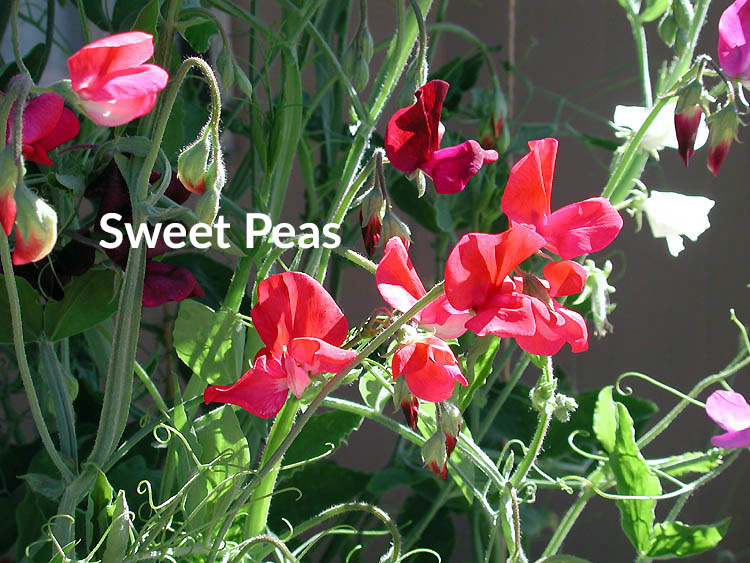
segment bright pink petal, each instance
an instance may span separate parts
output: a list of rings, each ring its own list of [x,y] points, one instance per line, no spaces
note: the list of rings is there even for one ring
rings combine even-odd
[[[588,350],[588,331],[583,317],[575,311],[568,310],[561,306],[557,302],[553,302],[554,310],[550,310],[548,306],[535,297],[525,296],[531,303],[535,319],[536,330],[533,335],[516,337],[517,344],[528,353],[540,355],[551,356],[559,352],[564,344],[568,343],[575,354]]]
[[[750,26],[750,2],[746,0],[737,0],[725,9],[720,18],[718,28],[719,38],[717,48],[719,63],[725,73],[732,77],[737,77],[745,79],[750,79]]]
[[[745,428],[747,429],[727,433],[711,437],[710,441],[713,446],[728,449],[750,447],[750,428]]]
[[[302,337],[293,339],[290,349],[291,357],[313,376],[322,373],[338,373],[354,360],[356,354],[355,350],[344,349],[330,344],[320,339],[307,337]]]
[[[178,302],[191,297],[202,298],[205,294],[190,270],[183,267],[160,262],[149,261],[146,266],[146,272],[144,280],[143,297],[142,302],[144,307],[154,307],[162,305],[167,302]]]
[[[400,237],[391,237],[386,244],[384,254],[377,267],[375,280],[378,290],[383,298],[390,306],[399,311],[404,312],[413,306],[416,301],[425,295],[426,291],[419,277],[408,256],[408,252]]]
[[[583,290],[587,277],[586,271],[578,262],[567,260],[548,263],[544,266],[543,271],[544,278],[550,283],[549,295],[552,297],[572,295],[579,293]]]
[[[712,393],[706,401],[706,411],[709,417],[722,428],[727,431],[734,432],[746,429],[750,427],[750,407],[743,396],[738,393],[724,390],[720,390]]]
[[[432,155],[420,168],[432,178],[437,192],[441,194],[449,194],[462,191],[466,186],[469,180],[481,169],[482,165],[494,162],[498,159],[498,153],[493,150],[486,151],[475,140],[470,140],[455,146],[437,150]]]
[[[119,102],[134,99],[139,99],[151,96],[165,88],[168,81],[168,75],[165,70],[158,66],[149,64],[145,64],[136,67],[121,70],[116,73],[108,74],[94,85],[78,92],[80,98],[86,101],[113,103],[113,100]]]
[[[156,100],[156,94],[154,93],[143,97],[117,101],[117,103],[89,101],[79,101],[80,105],[90,119],[99,125],[108,127],[112,127],[126,123],[150,112],[154,105]]]
[[[51,134],[55,129],[62,113],[64,104],[63,98],[55,93],[44,93],[26,102],[24,107],[22,136],[24,145],[32,145]],[[9,125],[5,139],[9,139],[15,104],[14,105],[8,121]]]
[[[269,277],[258,284],[258,302],[251,312],[254,325],[264,343],[275,356],[282,356],[283,346],[289,346],[294,338],[307,337],[319,338],[335,346],[341,345],[346,337],[348,328],[347,321],[337,304],[320,283],[306,274],[299,272],[283,272]]]
[[[559,255],[564,259],[570,259],[591,252],[596,252],[606,247],[615,239],[623,225],[622,217],[606,198],[595,197],[563,207],[551,214],[547,219],[546,224],[537,227],[538,232],[546,239],[548,248]]]
[[[545,244],[545,240],[532,229],[518,225],[501,234],[470,233],[462,237],[451,252],[446,263],[445,278],[445,293],[451,305],[459,310],[465,310],[483,307],[492,297],[494,293],[502,292],[505,277],[517,266]]]
[[[517,293],[497,294],[484,308],[476,309],[476,315],[465,323],[465,327],[479,336],[484,336],[491,334],[500,337],[517,337],[533,335],[536,329],[534,317],[530,301]]]
[[[447,296],[443,295],[431,303],[421,312],[419,322],[420,326],[428,330],[434,330],[437,337],[446,340],[457,338],[466,332],[465,323],[474,316],[470,311],[466,310],[462,311],[456,309],[448,303]]]
[[[550,214],[550,206],[552,186],[558,141],[552,137],[540,140],[529,142],[530,152],[516,163],[511,170],[501,202],[502,211],[514,222],[531,225],[536,225],[543,222],[543,218]]]
[[[391,165],[404,173],[412,173],[426,162],[439,147],[440,137],[440,115],[449,84],[441,80],[432,80],[416,91],[415,95],[417,100],[413,105],[399,110],[392,116],[387,125],[385,140],[385,150]]]
[[[234,404],[262,418],[270,418],[276,415],[283,405],[288,395],[287,379],[286,375],[278,361],[261,356],[250,370],[243,375],[241,379],[231,386],[208,386],[204,392],[204,402],[208,404],[214,402]]]
[[[105,75],[125,69],[129,69],[140,65],[152,57],[154,51],[153,36],[147,33],[135,31],[112,35],[93,42],[83,47],[68,59],[68,65],[72,86],[75,91],[88,87]]]
[[[466,380],[461,372],[454,354],[446,343],[435,337],[431,337],[424,340],[399,347],[395,353],[392,362],[392,372],[395,378],[403,374],[410,390],[414,395],[425,401],[438,402],[444,401],[452,395],[456,380],[463,385],[467,385]]]

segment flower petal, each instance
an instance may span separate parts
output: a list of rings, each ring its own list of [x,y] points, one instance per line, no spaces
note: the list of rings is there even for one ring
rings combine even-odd
[[[486,151],[475,140],[469,140],[458,145],[437,150],[433,153],[429,159],[419,167],[432,178],[437,193],[448,194],[460,192],[465,188],[469,180],[481,169],[482,165],[494,162],[498,159],[498,153],[493,150]]]
[[[579,293],[583,290],[587,277],[586,270],[579,263],[568,260],[547,263],[543,269],[544,278],[550,283],[549,295],[552,297],[572,295]]]
[[[623,224],[622,218],[607,199],[599,197],[595,197],[560,208],[548,217],[546,224],[538,228],[538,232],[546,239],[548,248],[564,259],[570,259],[584,254],[601,250],[611,243],[617,236]]]
[[[528,353],[540,355],[551,356],[559,352],[565,342],[569,344],[572,352],[579,353],[588,350],[588,333],[585,321],[579,313],[565,308],[553,301],[554,310],[550,310],[548,306],[534,297],[526,296],[531,303],[535,319],[536,329],[533,335],[516,337],[517,344]]]
[[[276,415],[282,407],[288,395],[288,391],[286,375],[277,360],[269,359],[265,356],[261,356],[250,370],[243,375],[241,379],[231,386],[208,386],[204,392],[204,402],[208,404],[214,402],[234,404],[262,418],[270,418]]]
[[[728,449],[750,447],[750,427],[742,430],[727,433],[711,437],[710,441],[713,446]]]
[[[726,431],[737,431],[746,429],[750,427],[750,407],[743,396],[738,393],[724,390],[720,390],[712,393],[706,401],[706,412],[710,418]]]
[[[750,78],[750,43],[748,39],[750,35],[750,3],[746,0],[736,0],[724,10],[720,18],[718,26],[719,39],[717,45],[718,59],[723,71],[731,77]]]
[[[428,330],[434,330],[437,337],[446,340],[457,338],[466,332],[465,324],[473,315],[470,311],[466,310],[461,311],[454,308],[448,301],[446,296],[442,295],[422,310],[419,322],[420,326]]]
[[[411,392],[420,399],[433,402],[442,402],[451,396],[455,385],[455,381],[459,381],[462,385],[467,385],[466,380],[461,372],[454,354],[448,345],[440,339],[435,337],[429,338],[399,347],[394,354],[392,362],[392,372],[394,376],[405,375],[407,384]]]
[[[168,302],[178,302],[191,297],[202,298],[205,293],[190,270],[183,267],[161,262],[149,261],[146,265],[142,302],[144,307],[156,307]]]
[[[391,237],[386,244],[384,254],[377,267],[375,278],[377,288],[383,298],[390,306],[399,311],[404,312],[413,306],[416,301],[425,295],[426,291],[419,277],[408,256],[407,250],[400,237]]]
[[[400,109],[391,117],[386,128],[385,145],[386,154],[391,165],[403,172],[410,174],[423,165],[439,147],[440,137],[440,117],[443,103],[449,87],[448,83],[441,80],[432,80],[416,91],[415,96],[417,100],[413,105]]]
[[[528,142],[530,152],[522,158],[512,167],[501,202],[502,211],[514,222],[531,225],[536,225],[542,221],[544,217],[550,214],[550,204],[552,187],[558,142],[554,137]]]
[[[290,352],[293,358],[297,362],[312,375],[316,375],[320,373],[338,373],[348,365],[356,356],[356,351],[337,347],[317,338],[301,337],[291,341]]]

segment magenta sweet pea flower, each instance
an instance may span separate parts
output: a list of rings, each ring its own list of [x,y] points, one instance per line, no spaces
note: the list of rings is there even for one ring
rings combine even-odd
[[[623,225],[622,217],[606,198],[595,197],[571,204],[551,212],[551,194],[558,142],[554,137],[529,142],[530,152],[513,166],[501,201],[502,210],[514,224],[521,224],[534,228],[546,241],[545,247],[566,260],[603,249],[615,239]]]
[[[727,432],[711,438],[712,445],[726,449],[750,447],[750,406],[741,394],[729,391],[719,390],[711,394],[706,401],[706,411],[709,417]]]
[[[78,120],[71,110],[64,107],[64,100],[60,95],[51,92],[42,94],[25,102],[22,124],[22,152],[25,160],[47,165],[53,165],[47,153],[77,136],[81,127]],[[12,128],[13,114],[15,110],[15,103],[8,120],[5,143],[9,144]]]
[[[729,77],[750,80],[750,0],[737,0],[725,9],[720,18],[718,27],[719,37],[717,48],[719,62],[722,69]]]
[[[78,97],[80,105],[89,117],[97,124],[110,127],[123,124],[150,112],[155,104],[157,93],[167,87],[168,73],[157,65],[145,64],[154,54],[153,36],[147,33],[133,31],[108,36],[84,46],[67,60],[72,88]]]
[[[455,193],[464,189],[471,178],[478,172],[482,165],[494,162],[498,159],[498,153],[493,150],[484,150],[477,141],[470,140],[455,146],[440,149],[440,144],[443,134],[443,128],[440,120],[442,107],[449,85],[446,81],[439,80],[431,80],[415,92],[416,102],[412,105],[397,111],[390,119],[387,126],[385,140],[386,154],[391,164],[400,171],[410,174],[420,169],[432,178],[437,192],[442,194]]]

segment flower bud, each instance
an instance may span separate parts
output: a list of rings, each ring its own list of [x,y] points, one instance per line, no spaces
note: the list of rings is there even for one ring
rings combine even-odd
[[[6,235],[10,235],[16,216],[16,202],[14,196],[19,174],[18,166],[16,164],[11,146],[6,146],[0,153],[0,223]]]
[[[381,220],[383,215],[384,200],[379,189],[373,188],[365,198],[360,208],[360,223],[363,239],[368,256],[372,257],[380,239],[382,226]]]
[[[409,227],[395,215],[395,213],[390,209],[386,211],[382,226],[382,238],[386,243],[391,237],[398,236],[402,240],[407,251],[411,243],[410,232]]]
[[[458,436],[464,421],[459,408],[454,404],[445,400],[440,406],[442,413],[440,429],[444,432],[446,445],[446,454],[449,458],[457,443]]]
[[[679,153],[686,165],[695,152],[695,143],[703,112],[700,106],[700,101],[702,93],[702,86],[699,80],[695,80],[682,90],[676,106],[674,118],[675,131],[678,143],[678,147]]]
[[[556,407],[555,397],[556,381],[546,381],[544,382],[540,382],[530,391],[530,397],[532,405],[537,412],[544,413],[551,415]]]
[[[53,248],[57,239],[57,216],[55,210],[39,197],[22,184],[17,187],[15,198],[17,207],[15,246],[12,259],[14,265],[21,265],[40,260],[49,254]]]
[[[401,377],[396,379],[394,383],[394,392],[393,396],[394,408],[401,408],[407,421],[412,429],[416,431],[419,411],[419,401],[417,397],[411,393],[405,381],[405,378]]]
[[[223,187],[225,183],[225,171],[223,163],[220,157],[214,159],[208,167],[205,178],[205,191],[196,205],[195,212],[199,222],[212,225],[218,213],[220,196]]]
[[[709,124],[710,133],[709,140],[708,168],[715,176],[718,175],[720,168],[728,153],[737,132],[739,121],[734,106],[730,104],[726,106],[711,117]]]
[[[209,137],[207,128],[201,136],[191,145],[184,149],[177,159],[177,177],[188,191],[201,195],[205,192],[208,161],[211,150],[211,143]]]
[[[507,104],[503,92],[499,89],[495,89],[489,117],[481,122],[479,131],[480,145],[486,150],[490,150],[494,149],[502,153],[507,147],[510,140],[508,128],[504,125],[507,117]]]
[[[558,421],[565,423],[570,420],[571,413],[577,409],[578,405],[577,400],[562,394],[557,394],[555,397],[555,407],[553,414]]]
[[[443,479],[447,478],[447,459],[445,435],[440,430],[427,440],[422,447],[421,452],[422,458],[425,465],[429,470],[439,477]]]

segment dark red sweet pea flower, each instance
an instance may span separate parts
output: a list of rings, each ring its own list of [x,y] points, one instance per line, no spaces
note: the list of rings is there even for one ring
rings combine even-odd
[[[201,298],[205,296],[205,292],[199,285],[192,272],[183,267],[155,261],[149,261],[146,265],[142,303],[144,307],[154,307],[162,305],[167,302],[178,302],[192,297]]]
[[[551,195],[558,140],[551,138],[528,142],[531,151],[516,163],[511,170],[501,203],[502,209],[513,224],[520,224],[532,227],[545,239],[545,247],[565,260],[603,249],[616,238],[623,224],[622,218],[607,199],[599,197],[590,198],[561,208],[551,213]]]
[[[78,120],[71,110],[64,107],[64,100],[59,94],[50,92],[42,94],[27,101],[24,107],[22,123],[22,152],[25,160],[47,165],[53,165],[47,153],[77,136],[81,127]],[[15,109],[15,103],[9,117],[6,132],[6,145],[10,142],[13,116]]]
[[[390,306],[399,311],[405,312],[427,293],[408,256],[407,250],[400,237],[393,237],[387,242],[383,257],[376,268],[376,285],[382,297]],[[467,310],[458,310],[451,306],[446,296],[442,295],[413,317],[423,329],[435,331],[436,336],[443,339],[457,338],[466,332],[465,323],[473,315]]]
[[[392,359],[392,373],[394,378],[404,375],[408,386],[412,393],[420,399],[433,402],[442,402],[452,395],[456,380],[463,386],[468,384],[449,345],[439,338],[432,336],[427,336],[423,338],[419,337],[398,347]]]
[[[445,272],[445,292],[449,303],[458,310],[473,310],[474,316],[465,323],[465,327],[480,336],[491,334],[501,337],[530,336],[535,332],[534,318],[530,302],[521,295],[523,285],[510,278],[508,274],[522,262],[544,246],[545,240],[532,229],[522,225],[518,225],[501,234],[468,233],[461,238],[448,257]]]
[[[346,338],[348,327],[346,319],[336,303],[320,283],[302,272],[286,272],[271,276],[258,284],[259,301],[251,311],[252,322],[265,346],[258,354],[252,368],[232,386],[208,386],[204,392],[204,403],[217,402],[234,404],[262,418],[271,418],[281,409],[290,390],[300,398],[312,376],[322,373],[338,373],[356,357],[355,351],[339,348]]]
[[[436,191],[441,194],[458,192],[464,189],[469,180],[478,172],[482,165],[494,162],[499,158],[495,150],[484,150],[477,141],[467,141],[456,146],[440,149],[443,130],[440,120],[442,107],[449,85],[446,81],[438,80],[431,80],[415,92],[416,102],[412,105],[397,111],[388,122],[385,139],[385,150],[390,163],[400,171],[410,174],[420,169],[433,179]]]

